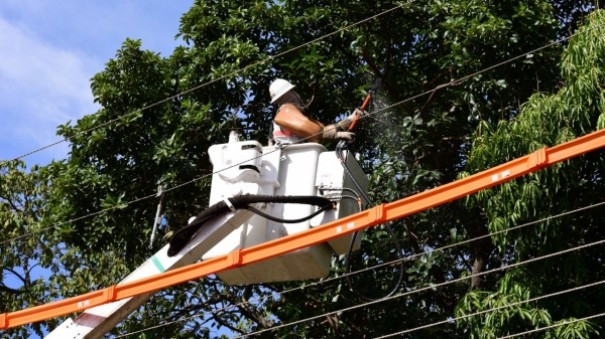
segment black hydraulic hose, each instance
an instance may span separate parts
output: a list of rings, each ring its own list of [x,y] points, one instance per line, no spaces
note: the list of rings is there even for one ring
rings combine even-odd
[[[286,223],[297,223],[302,222],[308,220],[325,211],[333,208],[333,205],[330,204],[322,207],[315,212],[307,216],[297,219],[286,219],[275,217],[263,212],[260,210],[251,206],[247,206],[246,209],[249,210],[258,215],[272,221]]]
[[[362,292],[355,288],[350,274],[346,276],[347,282],[349,285],[350,290],[366,301],[371,301],[389,297],[397,292],[403,280],[404,270],[404,262],[402,261],[400,265],[399,275],[395,284],[391,290],[385,295],[380,298],[372,298],[362,293]],[[346,173],[350,178],[365,201],[366,204],[370,204],[370,199],[361,187],[350,171],[346,164],[345,153],[344,155],[347,143],[344,141],[340,141],[337,145],[335,152],[343,167]],[[358,232],[354,232],[350,240],[348,250],[345,259],[345,267],[348,273],[352,273],[352,264],[351,260],[354,244],[358,235]],[[395,246],[396,254],[399,259],[403,258],[403,253],[401,245],[395,233],[390,224],[385,224],[385,228],[389,234]]]
[[[345,157],[344,152],[346,148],[346,141],[340,141],[337,145],[335,153],[336,153],[337,157],[340,161],[346,173],[350,178],[358,190],[358,194],[362,196],[364,200],[366,205],[369,205],[371,201],[358,182],[349,169],[346,165],[346,161]]]
[[[345,276],[350,289],[353,292],[361,298],[367,301],[372,301],[380,299],[387,298],[395,294],[398,290],[403,280],[404,270],[403,266],[404,262],[402,261],[400,266],[399,274],[395,283],[392,289],[386,294],[379,298],[374,298],[370,297],[363,293],[359,289],[355,289],[351,274]],[[354,232],[351,238],[347,254],[345,258],[345,266],[348,273],[352,273],[352,266],[351,259],[353,248],[358,232]],[[402,250],[396,235],[392,227],[386,223],[385,228],[393,240],[394,241],[398,259],[402,259],[403,255]]]
[[[313,205],[320,207],[321,212],[334,207],[334,204],[328,198],[316,196],[279,196],[257,195],[243,195],[229,198],[230,206],[225,201],[221,201],[207,208],[200,213],[187,225],[175,232],[170,242],[170,246],[167,252],[168,256],[174,256],[186,245],[200,228],[207,222],[226,213],[231,212],[231,208],[238,209],[250,209],[250,204],[255,203],[293,203]]]

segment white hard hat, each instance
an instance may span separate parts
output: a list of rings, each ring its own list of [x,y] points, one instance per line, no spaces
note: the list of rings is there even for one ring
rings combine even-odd
[[[281,97],[286,93],[296,87],[288,81],[287,80],[278,78],[273,81],[270,86],[269,89],[270,94],[271,98],[271,103],[273,103]]]

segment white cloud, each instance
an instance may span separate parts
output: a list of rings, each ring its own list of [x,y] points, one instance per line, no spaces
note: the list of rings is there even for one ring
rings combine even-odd
[[[70,120],[74,121],[97,110],[90,92],[89,81],[92,76],[103,69],[105,64],[115,53],[126,38],[142,39],[143,47],[167,56],[177,43],[173,38],[178,31],[179,18],[191,5],[193,1],[137,0],[115,0],[97,1],[63,0],[59,2],[48,0],[4,0],[0,10],[0,122],[0,159],[10,159],[59,140],[55,133],[57,126]],[[45,163],[54,158],[62,158],[66,156],[67,145],[63,144],[25,159],[29,163]]]
[[[59,139],[55,134],[55,126],[96,111],[88,85],[94,62],[83,55],[70,51],[59,49],[42,41],[28,29],[12,23],[0,17],[0,94],[0,115],[4,123],[0,125],[0,143],[4,146],[0,150],[0,157],[5,159],[20,155],[20,151],[39,147]],[[60,157],[65,157],[65,146],[63,148]]]

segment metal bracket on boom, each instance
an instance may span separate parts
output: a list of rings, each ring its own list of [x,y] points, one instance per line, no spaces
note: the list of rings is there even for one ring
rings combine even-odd
[[[163,186],[162,185],[158,185],[157,193],[156,197],[160,198],[159,199],[159,202],[157,208],[155,217],[153,223],[152,232],[150,240],[149,248],[152,249],[155,241],[157,228],[161,225],[163,221],[162,220],[161,213],[164,194]]]

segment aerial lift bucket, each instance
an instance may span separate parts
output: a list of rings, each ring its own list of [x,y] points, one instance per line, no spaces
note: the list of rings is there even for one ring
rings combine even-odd
[[[235,250],[248,247],[306,230],[359,211],[358,201],[350,196],[358,197],[361,193],[344,171],[343,165],[334,152],[330,152],[322,145],[315,143],[307,143],[282,146],[270,146],[262,147],[257,141],[239,141],[234,137],[230,137],[230,143],[212,146],[208,151],[214,167],[210,198],[210,205],[237,195],[252,194],[283,196],[324,196],[333,200],[337,208],[321,213],[310,220],[294,223],[286,223],[269,220],[257,215],[252,216],[249,220],[222,240],[201,258],[205,260],[227,254]],[[296,280],[314,279],[328,276],[333,255],[347,254],[351,235],[297,251],[252,265],[221,272],[217,275],[227,284],[249,284]],[[260,207],[265,213],[280,219],[297,219],[312,214],[318,208],[310,205],[268,203]],[[346,164],[361,188],[367,191],[368,181],[355,158],[346,154]],[[359,247],[360,237],[356,237],[355,249]]]

